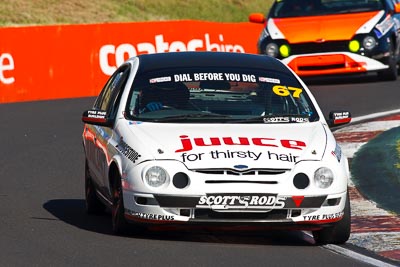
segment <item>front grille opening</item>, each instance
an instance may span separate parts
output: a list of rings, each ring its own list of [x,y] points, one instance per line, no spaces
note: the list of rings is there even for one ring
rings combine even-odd
[[[158,205],[157,201],[153,198],[143,197],[135,197],[134,199],[137,204],[140,205],[147,205],[151,206]]]
[[[301,210],[299,209],[294,209],[292,210],[291,211],[291,215],[292,219],[293,217],[297,217],[301,216]]]
[[[288,215],[288,210],[284,209],[277,209],[266,212],[219,212],[209,209],[196,209],[194,215],[195,219],[219,219],[230,220],[228,219],[237,220],[283,220],[287,219]]]
[[[195,170],[195,172],[197,172],[205,174],[219,175],[223,175],[225,173],[224,170]]]
[[[180,216],[183,216],[190,217],[191,213],[191,210],[189,209],[180,209]]]
[[[276,181],[255,181],[237,180],[206,180],[205,183],[208,184],[227,184],[232,183],[253,184],[266,184],[270,185],[277,184],[279,183]]]
[[[229,170],[227,170],[226,173],[228,175],[256,175],[256,171],[251,171],[241,172]]]
[[[225,169],[195,169],[197,170],[193,170],[193,171],[204,174],[217,175],[240,175],[238,176],[245,175],[277,175],[282,174],[290,170],[288,169],[251,169],[245,170]]]
[[[327,199],[323,205],[324,206],[334,206],[339,205],[341,198],[339,197],[340,198],[335,198]]]
[[[316,53],[335,52],[339,52],[348,51],[348,41],[327,41],[329,42],[317,43],[313,42],[309,43],[293,44],[291,46],[292,54],[303,54]]]
[[[345,68],[345,64],[331,64],[331,65],[309,66],[298,66],[298,70],[302,71],[306,71],[323,70],[340,69]]]

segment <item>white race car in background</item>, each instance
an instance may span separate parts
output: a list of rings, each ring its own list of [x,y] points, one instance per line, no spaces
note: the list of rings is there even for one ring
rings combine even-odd
[[[350,113],[346,111],[331,112],[327,121],[307,87],[294,73],[278,60],[268,56],[219,52],[178,52],[160,54],[142,55],[127,60],[109,79],[91,109],[84,112],[82,119],[84,123],[83,137],[85,156],[85,188],[88,213],[101,213],[107,207],[111,209],[113,230],[118,235],[140,226],[156,224],[176,224],[229,226],[254,225],[311,231],[317,243],[345,243],[350,236],[350,208],[347,187],[349,175],[348,163],[328,127],[347,123],[351,120]]]

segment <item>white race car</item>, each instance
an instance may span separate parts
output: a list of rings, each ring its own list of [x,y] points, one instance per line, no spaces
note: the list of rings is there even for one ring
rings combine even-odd
[[[91,109],[84,112],[82,119],[84,123],[83,138],[85,157],[85,187],[87,213],[103,213],[107,207],[111,209],[113,230],[115,234],[123,234],[139,226],[157,224],[177,224],[225,226],[247,226],[252,225],[312,231],[314,238],[318,244],[347,242],[350,234],[350,208],[347,187],[349,175],[348,162],[334,138],[329,127],[350,122],[351,118],[349,111],[332,111],[327,121],[306,85],[288,67],[278,60],[269,56],[221,52],[178,52],[136,56],[128,60],[117,69],[107,82]]]

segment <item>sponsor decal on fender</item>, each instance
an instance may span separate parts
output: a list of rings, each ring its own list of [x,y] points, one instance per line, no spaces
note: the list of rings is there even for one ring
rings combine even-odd
[[[119,142],[116,146],[119,151],[126,157],[134,163],[141,157],[141,155],[127,144],[128,143],[124,142],[122,136]]]
[[[277,194],[207,194],[206,196],[202,196],[198,202],[197,207],[209,207],[215,210],[240,209],[263,209],[280,208],[284,208],[285,204],[286,197],[277,196]]]

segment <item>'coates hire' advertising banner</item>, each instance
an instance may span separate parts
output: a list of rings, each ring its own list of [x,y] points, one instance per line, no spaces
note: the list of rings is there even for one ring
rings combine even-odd
[[[0,103],[94,96],[98,94],[107,79],[122,62],[130,57],[141,54],[180,51],[225,51],[245,53],[257,53],[256,42],[264,25],[249,23],[219,23],[189,20],[182,21],[142,22],[77,25],[29,26],[0,28]]]

